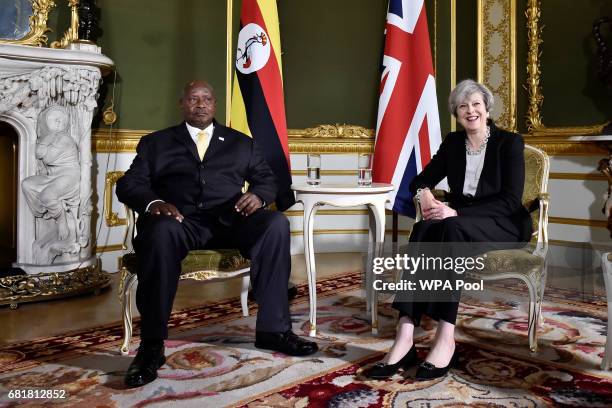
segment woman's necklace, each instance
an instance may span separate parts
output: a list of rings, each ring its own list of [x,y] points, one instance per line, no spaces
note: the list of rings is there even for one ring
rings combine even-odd
[[[471,156],[475,155],[479,155],[486,148],[490,134],[490,128],[488,125],[486,128],[486,132],[485,137],[482,143],[477,149],[473,150],[470,147],[468,138],[465,139],[465,145],[467,154]]]

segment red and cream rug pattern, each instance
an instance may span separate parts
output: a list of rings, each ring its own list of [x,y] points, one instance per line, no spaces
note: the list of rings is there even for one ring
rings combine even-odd
[[[381,332],[372,336],[360,285],[361,272],[354,271],[318,282],[318,353],[302,359],[254,349],[255,304],[248,318],[242,318],[238,298],[175,312],[171,320],[170,340],[166,342],[167,363],[160,369],[158,380],[138,389],[125,389],[122,378],[132,358],[118,353],[122,327],[116,324],[0,347],[0,407],[54,407],[58,406],[93,407],[324,407],[528,407],[551,406],[612,407],[612,372],[600,371],[598,367],[602,358],[607,324],[605,301],[584,301],[553,289],[543,308],[544,323],[539,331],[540,349],[537,354],[530,353],[527,345],[525,304],[512,298],[506,290],[486,301],[464,296],[457,324],[459,362],[446,378],[415,383],[413,369],[385,381],[367,380],[360,375],[364,367],[379,360],[393,342],[395,312],[386,304],[380,305]],[[294,331],[305,336],[308,328],[308,299],[306,287],[302,285],[291,309]],[[11,390],[65,390],[66,399],[16,399]],[[424,358],[435,329],[435,322],[426,320],[415,336],[420,357]]]

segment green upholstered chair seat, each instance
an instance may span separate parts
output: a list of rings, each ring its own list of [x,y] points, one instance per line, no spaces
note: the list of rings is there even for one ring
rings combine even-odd
[[[484,262],[484,270],[474,271],[477,274],[483,276],[506,273],[513,273],[530,274],[530,272],[543,271],[544,262],[544,258],[533,254],[533,251],[529,249],[507,249],[503,250],[496,250],[487,252]]]
[[[234,249],[217,249],[215,250],[196,250],[190,251],[186,258],[182,262],[181,279],[189,279],[204,280],[229,277],[235,273],[250,267],[250,261],[242,256],[238,250]],[[123,264],[129,273],[135,273],[137,262],[135,253],[130,253],[123,256],[122,260]]]

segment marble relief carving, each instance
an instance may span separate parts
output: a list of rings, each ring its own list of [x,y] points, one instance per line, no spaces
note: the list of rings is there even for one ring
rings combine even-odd
[[[21,117],[35,133],[22,140],[27,156],[20,164],[21,193],[25,204],[20,206],[21,211],[29,211],[34,228],[27,242],[20,239],[20,243],[32,247],[21,256],[18,263],[34,265],[72,264],[76,266],[92,257],[91,226],[92,206],[90,128],[92,117],[97,104],[97,91],[101,76],[99,70],[70,66],[47,66],[30,69],[26,63],[17,63],[19,69],[13,74],[10,69],[0,72],[0,116]]]
[[[70,136],[70,117],[67,109],[61,106],[53,106],[44,110],[39,116],[37,130],[38,137],[35,152],[37,167],[36,174],[23,180],[22,189],[26,201],[36,220],[36,239],[33,244],[34,261],[38,264],[52,264],[56,258],[78,254],[81,248],[87,245],[89,239],[83,233],[82,211],[79,211],[80,203],[80,177],[78,143]]]

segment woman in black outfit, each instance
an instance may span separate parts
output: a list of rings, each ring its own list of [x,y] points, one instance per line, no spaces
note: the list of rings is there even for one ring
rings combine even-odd
[[[425,243],[481,243],[473,246],[481,249],[487,247],[494,248],[496,243],[527,242],[531,235],[531,221],[528,213],[521,203],[525,177],[524,154],[524,142],[520,135],[497,128],[488,117],[493,104],[493,95],[485,86],[472,80],[464,80],[450,93],[448,108],[465,130],[447,134],[438,151],[420,174],[410,184],[411,193],[417,196],[422,209],[423,220],[414,225],[410,238],[410,246],[414,248]],[[414,328],[419,325],[423,314],[439,321],[433,346],[426,358],[417,368],[416,379],[423,380],[444,376],[452,364],[455,350],[454,332],[458,306],[457,301],[403,302],[396,297],[393,307],[401,312],[395,342],[384,360],[363,372],[367,377],[379,379],[390,377],[401,368],[409,368],[417,363],[413,337]],[[448,205],[435,199],[429,189],[433,188],[446,177],[450,188]],[[441,244],[442,248],[450,248],[452,244]]]

